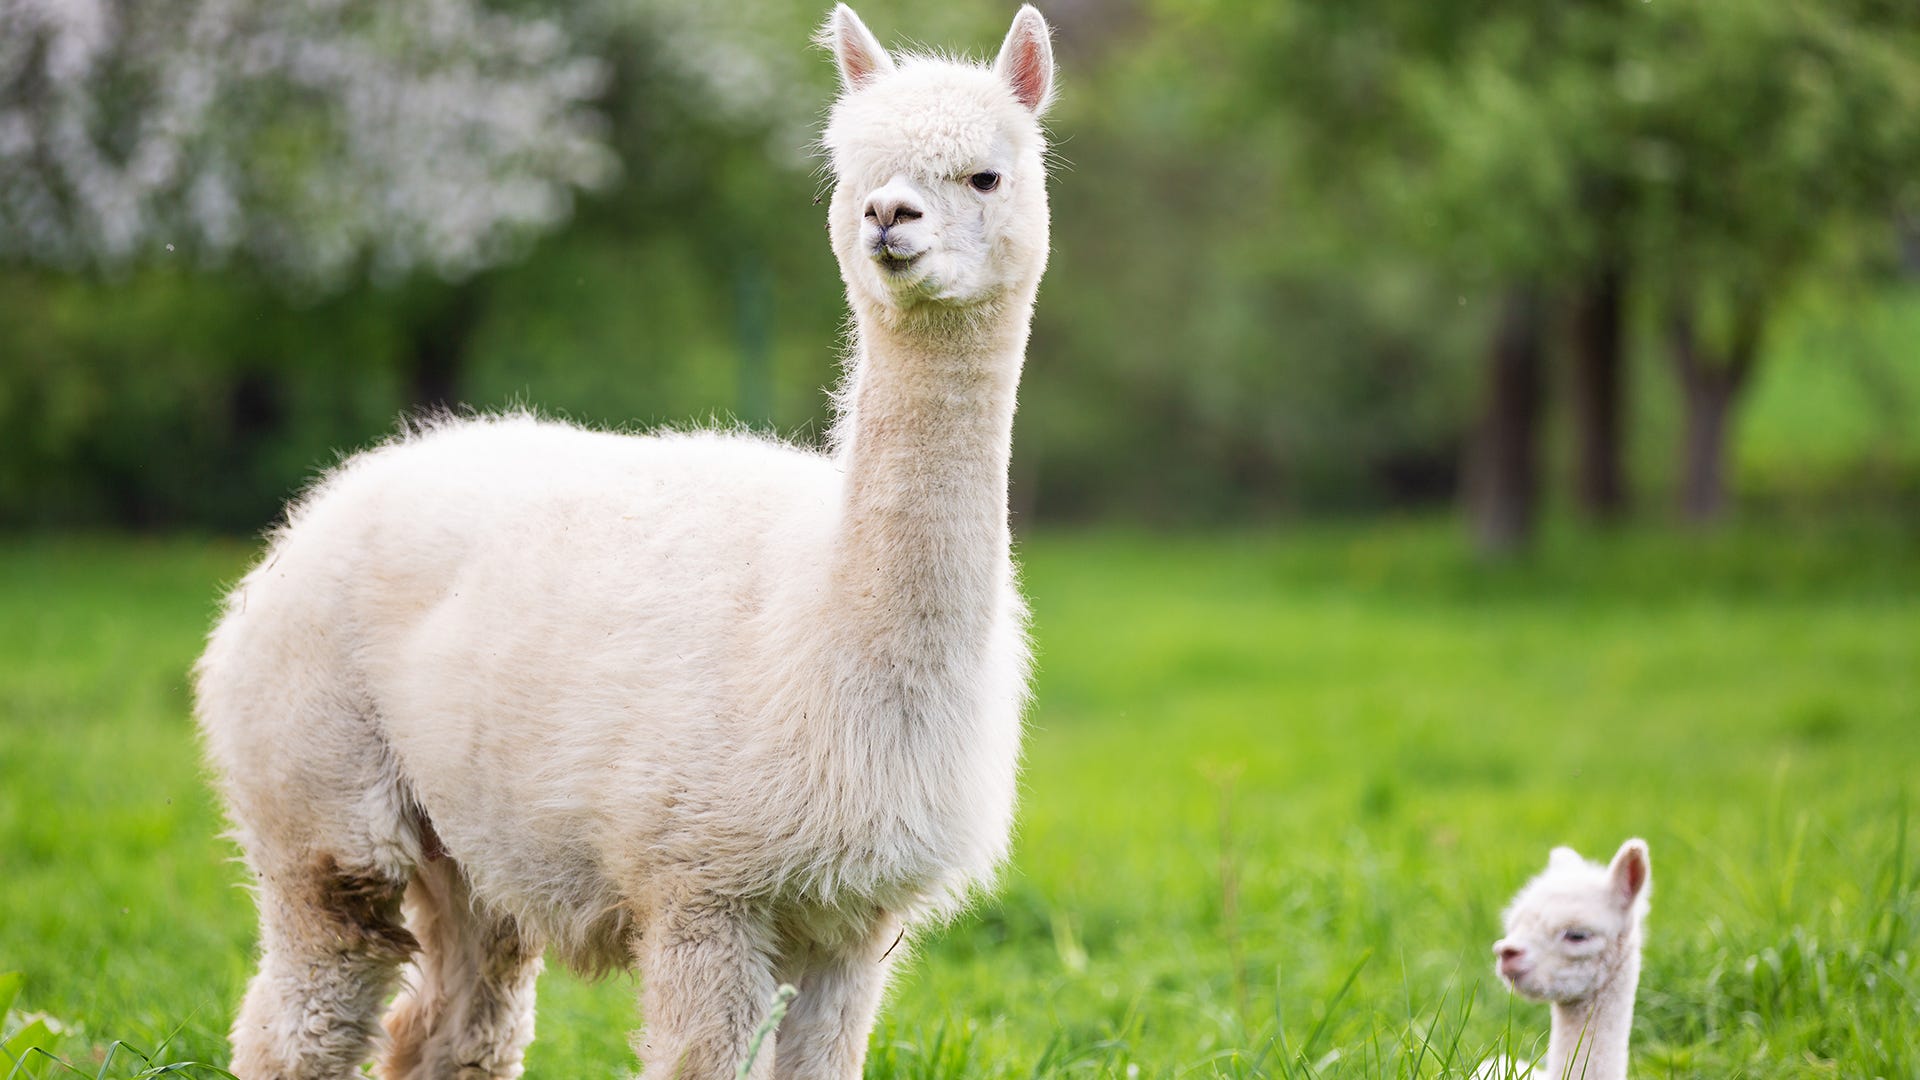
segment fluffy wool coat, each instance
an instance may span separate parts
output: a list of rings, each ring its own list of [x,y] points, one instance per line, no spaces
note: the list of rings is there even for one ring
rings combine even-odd
[[[1538,1068],[1513,1072],[1542,1080],[1625,1080],[1645,921],[1650,905],[1651,879],[1649,850],[1643,839],[1626,840],[1608,867],[1587,861],[1570,848],[1554,848],[1547,869],[1526,884],[1504,912],[1505,936],[1494,945],[1497,973],[1520,995],[1552,1003],[1548,1056]]]
[[[730,1078],[779,981],[801,992],[755,1075],[854,1079],[902,928],[953,908],[1003,860],[1010,834],[1028,657],[1007,525],[1006,480],[1016,388],[1048,240],[1041,114],[1053,90],[1047,24],[1022,8],[993,67],[888,54],[844,5],[824,30],[844,82],[824,139],[837,181],[828,222],[856,323],[839,421],[827,454],[733,433],[622,436],[516,415],[431,423],[340,465],[292,509],[260,564],[233,590],[198,669],[198,717],[259,893],[263,954],[234,1028],[234,1072],[244,1080],[342,1080],[384,1043],[379,1070],[386,1078],[517,1077],[532,1029],[534,980],[545,948],[584,971],[639,966],[646,1028],[635,1044],[649,1077]],[[399,1000],[380,1018],[403,961],[410,965]]]

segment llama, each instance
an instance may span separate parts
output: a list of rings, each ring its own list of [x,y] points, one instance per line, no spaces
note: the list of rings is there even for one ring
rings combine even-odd
[[[988,882],[1008,850],[1028,668],[1024,609],[1009,548],[1007,477],[1016,389],[1049,239],[1041,116],[1054,93],[1050,28],[1034,8],[1022,7],[992,65],[888,53],[844,4],[822,29],[842,82],[822,140],[836,178],[828,227],[853,315],[851,349],[829,450],[820,453],[738,433],[617,435],[516,415],[436,421],[338,466],[292,508],[263,559],[232,592],[197,669],[197,716],[257,890],[263,952],[233,1028],[233,1071],[244,1080],[342,1080],[376,1052],[386,1080],[518,1077],[533,1030],[534,985],[545,951],[583,972],[638,967],[644,1028],[633,1040],[647,1077],[716,1080],[733,1075],[778,983],[800,991],[752,1077],[857,1079],[889,969],[909,928],[950,913]]]
[[[1524,997],[1551,1002],[1551,1030],[1547,1058],[1542,1067],[1516,1069],[1502,1061],[1483,1077],[1503,1077],[1510,1073],[1542,1080],[1624,1080],[1627,1074],[1628,1049],[1640,964],[1643,924],[1650,902],[1650,855],[1645,841],[1637,838],[1625,841],[1607,868],[1585,860],[1569,847],[1553,848],[1547,869],[1523,886],[1504,914],[1505,936],[1494,945],[1497,974]]]

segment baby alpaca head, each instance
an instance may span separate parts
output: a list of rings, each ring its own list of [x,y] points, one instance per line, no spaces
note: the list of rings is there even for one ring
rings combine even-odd
[[[819,35],[834,54],[842,81],[823,139],[836,180],[828,223],[836,256],[854,304],[892,314],[928,308],[965,309],[1006,296],[1030,298],[1045,266],[1048,238],[1043,135],[1039,121],[1053,95],[1053,64],[1048,25],[1032,6],[1022,7],[991,67],[927,56],[890,56],[850,7],[840,4]]]
[[[1586,860],[1569,847],[1553,848],[1547,868],[1520,891],[1504,913],[1505,937],[1494,945],[1496,972],[1524,997],[1567,1004],[1588,1000],[1609,984],[1640,948],[1640,925],[1649,908],[1650,864],[1647,843],[1638,838],[1626,841],[1607,867]]]

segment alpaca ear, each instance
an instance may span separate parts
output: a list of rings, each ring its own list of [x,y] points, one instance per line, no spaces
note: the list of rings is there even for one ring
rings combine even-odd
[[[1052,102],[1054,91],[1053,79],[1054,69],[1049,26],[1039,12],[1030,5],[1023,5],[1016,15],[994,65],[994,70],[1012,89],[1017,99],[1036,115],[1043,114]]]
[[[843,91],[849,92],[861,88],[877,78],[895,71],[894,61],[852,9],[844,3],[839,3],[815,39],[832,51],[840,74]]]
[[[1614,857],[1608,869],[1616,901],[1624,908],[1631,908],[1643,895],[1650,880],[1650,856],[1648,846],[1644,840],[1635,838],[1625,842]]]
[[[1586,861],[1575,849],[1565,846],[1559,846],[1551,849],[1548,864],[1549,869],[1569,867],[1578,867],[1586,865]]]

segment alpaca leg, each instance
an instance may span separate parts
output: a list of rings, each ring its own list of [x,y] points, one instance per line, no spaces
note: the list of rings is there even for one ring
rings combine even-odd
[[[261,914],[263,955],[232,1031],[234,1053],[231,1070],[241,1080],[342,1080],[359,1077],[361,1064],[370,1056],[380,1009],[399,966],[416,944],[399,919],[403,884],[374,872],[349,869],[330,856],[321,856],[303,866],[260,874],[259,903]]]
[[[789,977],[799,992],[779,1030],[773,1080],[860,1080],[870,1033],[894,958],[890,953],[899,933],[898,924],[889,919],[858,947],[838,953],[811,953]]]
[[[420,949],[408,970],[403,991],[385,1017],[389,1041],[377,1072],[385,1080],[512,1080],[523,1073],[523,1054],[534,1033],[535,984],[542,965],[540,943],[521,930],[514,920],[475,906],[464,875],[450,859],[422,864],[406,892],[408,927],[420,941]]]
[[[753,1032],[766,1016],[775,986],[772,976],[770,937],[764,920],[740,903],[710,898],[688,897],[664,903],[646,922],[636,950],[642,979],[644,1028],[635,1041],[645,1080],[732,1080],[745,1056]],[[773,1048],[770,1039],[757,1058],[750,1076],[762,1080],[769,1075]]]

